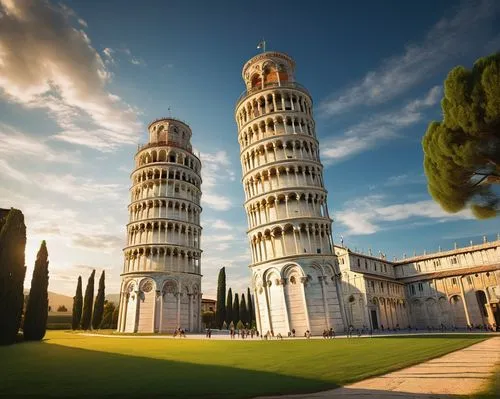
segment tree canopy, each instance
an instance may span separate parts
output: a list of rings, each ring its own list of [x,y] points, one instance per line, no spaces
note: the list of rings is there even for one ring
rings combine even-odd
[[[23,330],[25,340],[42,340],[46,332],[48,313],[48,294],[49,274],[48,267],[49,263],[48,258],[48,252],[45,240],[41,244],[40,248],[38,252],[33,273],[30,292],[25,315]]]
[[[14,344],[20,326],[24,301],[23,285],[26,271],[25,262],[26,228],[24,221],[24,216],[20,210],[12,208],[5,216],[0,218],[0,345]]]
[[[72,329],[75,330],[80,328],[81,319],[82,315],[83,302],[82,287],[82,279],[79,275],[77,285],[76,294],[73,298],[72,324]]]
[[[443,120],[430,122],[422,142],[424,153],[424,167],[428,182],[428,191],[445,211],[453,213],[469,207],[477,218],[489,218],[497,216],[500,211],[500,201],[498,187],[494,185],[500,183],[500,52],[486,57],[478,59],[471,70],[459,65],[450,71],[444,83],[444,97],[441,102]]]
[[[221,328],[226,318],[225,315],[226,308],[225,304],[226,294],[226,280],[225,267],[222,267],[219,272],[218,278],[217,291],[217,300],[215,317],[215,321],[217,328]]]

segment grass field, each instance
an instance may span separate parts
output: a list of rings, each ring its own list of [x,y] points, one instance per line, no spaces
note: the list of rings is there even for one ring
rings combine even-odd
[[[2,382],[0,386],[0,395],[31,395],[69,397],[74,396],[99,397],[97,396],[188,398],[248,398],[259,395],[312,392],[331,388],[417,363],[480,342],[484,337],[467,335],[320,340],[249,341],[197,340],[89,337],[62,331],[49,331],[42,343],[22,343],[7,347],[0,347],[0,357],[2,361]]]

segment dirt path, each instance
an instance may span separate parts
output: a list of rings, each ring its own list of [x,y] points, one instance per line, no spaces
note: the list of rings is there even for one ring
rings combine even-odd
[[[423,363],[381,376],[372,378],[336,389],[310,394],[289,395],[260,397],[255,399],[303,399],[320,398],[327,399],[354,398],[381,399],[404,398],[426,399],[435,398],[456,398],[460,395],[468,395],[479,391],[488,383],[496,366],[500,365],[500,337],[495,337],[469,347]]]

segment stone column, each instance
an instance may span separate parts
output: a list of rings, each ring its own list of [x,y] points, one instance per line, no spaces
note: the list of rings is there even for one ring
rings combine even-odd
[[[469,313],[466,296],[464,290],[462,278],[460,275],[458,278],[459,279],[461,295],[462,295],[464,309],[465,311],[466,320],[468,325],[471,325]]]

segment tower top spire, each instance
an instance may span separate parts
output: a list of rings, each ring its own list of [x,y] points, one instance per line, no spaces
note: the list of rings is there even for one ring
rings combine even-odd
[[[272,51],[266,51],[255,56],[248,60],[243,67],[242,73],[242,77],[248,90],[254,89],[263,84],[286,82],[294,82],[294,77],[295,63],[293,59],[285,53]]]

